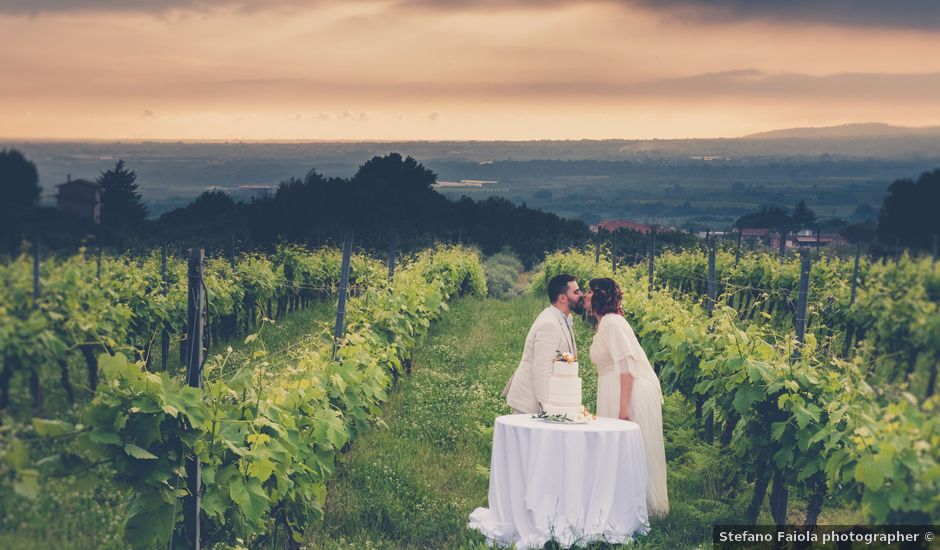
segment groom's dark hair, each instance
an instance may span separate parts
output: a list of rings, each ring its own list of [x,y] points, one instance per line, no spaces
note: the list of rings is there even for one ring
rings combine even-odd
[[[576,278],[569,274],[563,273],[553,277],[548,281],[547,290],[550,303],[554,304],[560,295],[567,293],[568,285],[571,282],[576,280]]]

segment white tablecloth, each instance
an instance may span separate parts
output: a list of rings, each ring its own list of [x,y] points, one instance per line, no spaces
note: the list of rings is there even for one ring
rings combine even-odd
[[[601,417],[589,424],[579,425],[546,423],[527,414],[499,416],[495,421],[489,483],[488,508],[477,508],[470,516],[469,526],[482,532],[490,543],[508,546],[515,543],[518,548],[539,548],[552,538],[565,546],[599,540],[623,544],[635,534],[646,534],[649,528],[646,501],[646,466],[641,431],[636,423]]]

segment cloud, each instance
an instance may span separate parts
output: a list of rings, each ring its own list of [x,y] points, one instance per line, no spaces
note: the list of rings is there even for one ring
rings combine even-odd
[[[355,120],[367,120],[368,116],[365,112],[361,112],[357,114],[353,113],[348,110],[344,110],[344,112],[337,117],[338,119]]]
[[[632,100],[701,102],[731,100],[820,101],[838,102],[857,101],[895,103],[901,102],[935,104],[940,100],[940,72],[894,74],[877,72],[852,72],[817,75],[793,72],[766,72],[752,67],[669,78],[638,79],[634,81],[618,81],[600,74],[595,78],[547,80],[534,75],[525,79],[490,81],[470,76],[451,82],[413,80],[380,85],[374,82],[354,82],[330,79],[290,78],[231,80],[181,81],[173,88],[161,89],[143,84],[139,87],[123,87],[92,79],[72,85],[69,91],[77,96],[93,96],[101,99],[131,97],[152,102],[202,104],[215,104],[222,100],[230,104],[244,104],[262,97],[269,101],[296,109],[316,107],[309,102],[310,90],[315,88],[321,101],[355,101],[362,110],[318,111],[317,120],[368,120],[368,109],[385,108],[389,105],[420,105],[430,100],[508,103],[539,101],[594,101],[612,103]],[[56,90],[37,88],[18,92],[31,100],[55,98]],[[145,118],[161,117],[159,110],[147,109],[139,115]],[[439,120],[440,112],[425,112],[424,119],[432,121]],[[0,93],[0,97],[14,98],[22,95]]]
[[[815,23],[845,27],[901,28],[928,31],[940,31],[940,2],[934,0],[636,0],[594,0],[599,4],[612,4],[630,8],[639,8],[689,23],[700,23],[757,20],[791,23]],[[23,15],[64,12],[122,12],[163,13],[171,11],[212,12],[224,11],[255,12],[282,10],[307,10],[320,6],[342,4],[333,0],[0,0],[0,13]],[[583,0],[394,0],[385,3],[378,0],[353,0],[363,4],[375,4],[393,10],[492,12],[512,10],[551,11],[561,7],[584,6]]]
[[[638,5],[654,11],[669,14],[688,21],[714,21],[761,20],[779,22],[818,23],[847,27],[891,27],[930,31],[940,31],[940,3],[934,0],[698,0],[621,0],[622,3]]]
[[[845,73],[825,75],[811,75],[795,73],[767,73],[753,69],[746,69],[696,75],[684,78],[666,79],[651,82],[642,87],[648,93],[685,97],[716,96],[760,98],[818,99],[891,101],[924,100],[934,103],[940,95],[940,73],[900,74],[870,73]]]
[[[112,13],[163,13],[171,11],[212,12],[217,11],[232,11],[253,12],[287,8],[297,8],[311,5],[310,1],[296,0],[0,0],[0,13],[19,15],[35,15],[47,13],[103,12]]]
[[[940,73],[900,74],[874,73],[847,73],[824,75],[813,75],[797,73],[769,73],[755,69],[741,69],[680,77],[624,82],[594,80],[562,81],[540,81],[536,80],[502,83],[461,83],[448,88],[416,86],[408,93],[419,94],[422,88],[425,93],[450,96],[485,97],[496,100],[501,98],[626,100],[631,99],[688,99],[704,101],[720,99],[784,99],[788,100],[815,99],[881,101],[924,101],[934,104],[940,97]],[[399,87],[404,91],[410,87]]]

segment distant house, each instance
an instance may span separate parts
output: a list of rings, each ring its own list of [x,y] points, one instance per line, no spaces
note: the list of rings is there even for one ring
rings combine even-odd
[[[653,226],[648,225],[626,220],[605,220],[600,222],[596,226],[592,226],[591,230],[596,233],[601,229],[603,229],[609,232],[614,232],[620,229],[635,231],[645,234],[649,233],[653,230]]]
[[[92,221],[94,223],[100,223],[102,190],[99,184],[83,179],[72,180],[69,175],[67,181],[57,185],[56,205],[59,210],[70,213],[80,218]]]
[[[772,230],[767,228],[742,228],[740,229],[742,240],[759,240],[769,236]],[[777,231],[772,231],[775,233]]]
[[[823,246],[844,246],[848,243],[840,234],[831,234],[825,233],[818,236],[808,230],[806,231],[801,231],[795,236],[796,246],[822,247]]]

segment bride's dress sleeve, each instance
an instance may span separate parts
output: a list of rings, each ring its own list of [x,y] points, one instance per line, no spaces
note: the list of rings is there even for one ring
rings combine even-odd
[[[614,318],[603,325],[604,334],[603,339],[607,346],[613,363],[614,371],[618,374],[628,373],[636,378],[638,376],[636,366],[637,355],[633,346],[635,338],[623,318]]]

